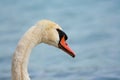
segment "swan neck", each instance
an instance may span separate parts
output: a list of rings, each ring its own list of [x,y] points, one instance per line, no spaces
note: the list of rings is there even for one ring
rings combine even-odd
[[[23,36],[23,37],[18,44],[18,45],[13,56],[12,65],[12,80],[30,80],[27,68],[29,58],[31,51],[34,47],[35,46],[39,43],[40,43],[40,39],[39,39],[33,35],[36,35],[32,33],[34,33],[34,32],[30,30]]]

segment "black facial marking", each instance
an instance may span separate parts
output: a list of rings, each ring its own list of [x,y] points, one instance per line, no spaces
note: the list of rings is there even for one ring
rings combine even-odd
[[[59,29],[57,29],[57,30],[59,34],[60,42],[63,36],[65,36],[65,40],[69,39],[68,38],[66,34],[66,33]]]

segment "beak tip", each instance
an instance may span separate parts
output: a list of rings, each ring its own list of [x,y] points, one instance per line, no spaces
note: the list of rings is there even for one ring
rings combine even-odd
[[[73,54],[70,54],[72,58],[75,58],[76,54],[75,56],[75,53],[71,53]]]
[[[73,58],[75,58],[75,55],[72,55]]]
[[[72,58],[75,58],[75,56],[72,56]]]

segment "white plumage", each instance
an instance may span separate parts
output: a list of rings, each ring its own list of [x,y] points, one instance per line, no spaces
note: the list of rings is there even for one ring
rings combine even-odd
[[[62,30],[61,29],[61,27],[57,24],[51,21],[47,20],[43,20],[41,21],[40,21],[28,30],[21,39],[18,44],[13,56],[12,63],[12,80],[30,80],[29,75],[27,70],[27,66],[29,58],[29,56],[31,52],[32,48],[33,48],[37,45],[41,43],[44,43],[55,46],[55,47],[59,47],[59,44],[58,46],[60,39],[59,35],[56,29]],[[69,52],[68,52],[69,54],[71,53]],[[74,56],[74,53],[73,54]]]

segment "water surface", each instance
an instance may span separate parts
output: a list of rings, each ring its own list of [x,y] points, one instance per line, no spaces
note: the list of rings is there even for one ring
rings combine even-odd
[[[72,58],[68,55],[62,51],[53,47],[49,46],[45,44],[42,44],[34,48],[31,54],[29,65],[29,73],[32,80],[41,80],[39,79],[46,80],[120,80],[120,4],[119,6],[120,2],[119,0],[85,0],[58,0],[31,0],[33,1],[27,0],[1,0],[0,3],[0,80],[10,80],[11,76],[11,59],[18,42],[21,37],[27,30],[28,29],[38,21],[42,19],[48,19],[54,21],[60,25],[67,34],[69,37],[68,42],[73,49],[76,53],[76,58]]]

